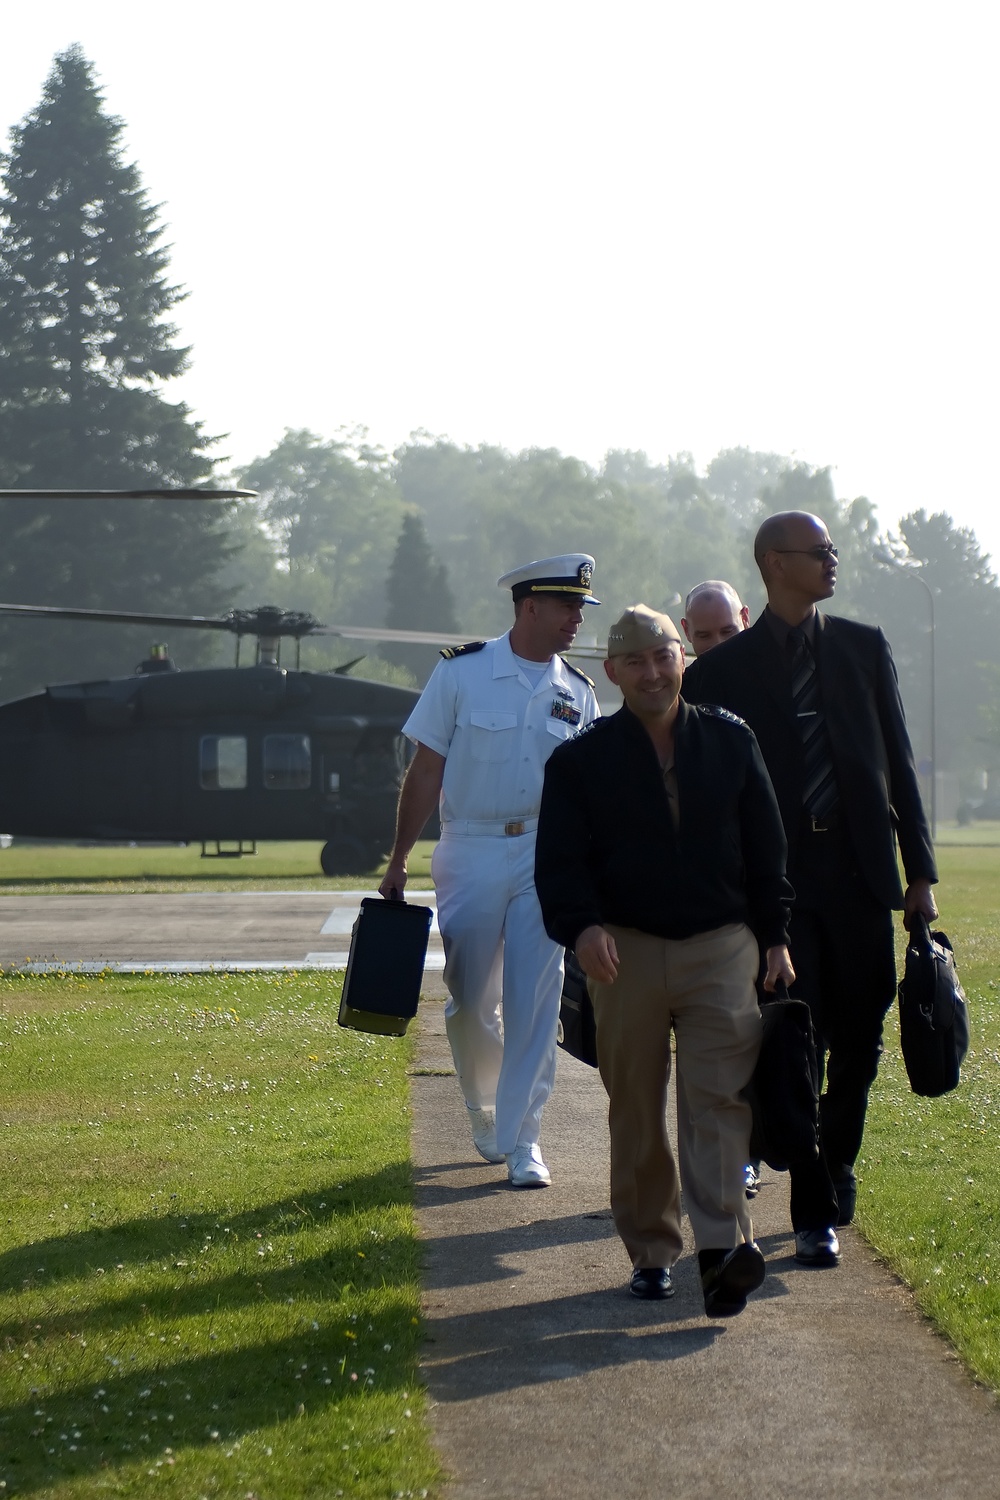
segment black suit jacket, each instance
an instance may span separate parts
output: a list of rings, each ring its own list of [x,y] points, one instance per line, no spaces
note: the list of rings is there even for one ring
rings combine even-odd
[[[818,614],[816,641],[817,668],[844,818],[859,865],[876,899],[889,908],[903,906],[896,852],[897,839],[907,881],[937,878],[932,843],[920,794],[891,651],[882,630],[839,617]],[[694,661],[684,674],[683,695],[691,703],[718,703],[742,717],[754,730],[776,793],[789,847],[789,875],[794,885],[802,815],[803,751],[787,666],[764,615],[748,630],[734,636]]]

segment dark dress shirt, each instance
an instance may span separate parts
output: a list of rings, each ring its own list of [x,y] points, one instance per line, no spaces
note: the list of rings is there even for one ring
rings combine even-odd
[[[585,927],[608,922],[670,939],[681,939],[731,923],[748,923],[765,948],[786,943],[791,888],[785,878],[785,840],[776,801],[754,735],[736,716],[715,709],[697,710],[682,702],[675,725],[675,757],[679,818],[675,829],[659,758],[648,732],[627,707],[595,724],[555,751],[547,763],[537,837],[536,885],[548,933],[570,948]]]

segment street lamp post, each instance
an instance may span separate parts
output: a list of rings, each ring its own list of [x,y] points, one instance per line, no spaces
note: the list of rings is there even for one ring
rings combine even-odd
[[[930,821],[932,838],[936,840],[937,826],[937,785],[936,736],[936,673],[934,592],[922,574],[922,564],[915,560],[905,561],[886,549],[878,548],[875,553],[877,561],[902,573],[920,583],[926,592],[929,610],[929,648],[930,666],[929,679],[930,701],[930,758],[931,764],[930,787]]]

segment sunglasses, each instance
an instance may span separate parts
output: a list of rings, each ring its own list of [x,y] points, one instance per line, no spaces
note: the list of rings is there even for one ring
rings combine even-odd
[[[817,546],[809,549],[771,549],[783,555],[805,555],[821,561],[831,558],[835,560],[839,557],[838,549],[831,544]]]

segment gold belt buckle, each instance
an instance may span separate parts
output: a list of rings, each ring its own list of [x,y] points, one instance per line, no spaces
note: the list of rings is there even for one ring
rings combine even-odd
[[[525,826],[523,821],[508,821],[504,827],[504,832],[506,836],[515,836],[522,835],[525,831]]]

